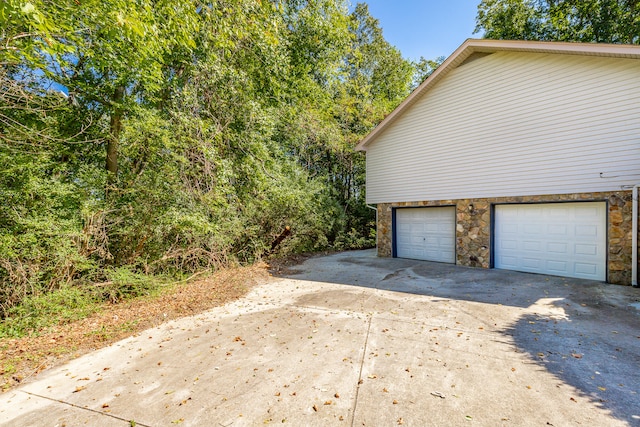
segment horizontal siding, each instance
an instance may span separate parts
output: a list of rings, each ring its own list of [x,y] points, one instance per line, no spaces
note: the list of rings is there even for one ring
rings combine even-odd
[[[566,55],[498,52],[471,62],[452,71],[371,142],[367,149],[367,202],[372,203],[547,194],[562,194],[621,190],[621,186],[640,183],[640,60]]]

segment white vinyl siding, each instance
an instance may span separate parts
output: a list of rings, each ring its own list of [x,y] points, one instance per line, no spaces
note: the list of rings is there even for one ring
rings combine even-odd
[[[495,268],[604,281],[606,277],[606,202],[580,202],[572,203],[502,205],[495,206]]]
[[[622,186],[640,182],[640,60],[554,54],[497,52],[466,64],[452,71],[419,99],[370,143],[367,149],[367,202],[378,203],[553,194],[563,194],[619,190]]]
[[[455,263],[455,207],[429,207],[425,208],[396,208],[396,225],[395,232],[397,257],[450,263]]]

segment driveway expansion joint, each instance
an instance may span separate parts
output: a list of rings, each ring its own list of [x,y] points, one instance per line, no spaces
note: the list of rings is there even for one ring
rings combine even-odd
[[[370,334],[373,317],[373,314],[368,315],[368,320],[367,331],[365,337],[361,360],[360,363],[358,375],[358,380],[354,400],[351,417],[351,427],[354,427],[355,423],[355,418],[358,402],[359,393],[361,384],[363,380],[362,375],[364,363],[367,352],[368,343]]]
[[[64,405],[70,406],[78,409],[90,412],[103,416],[112,418],[131,424],[132,419],[127,419],[108,413],[103,412],[96,410],[83,406],[57,399],[22,390],[19,391],[25,394],[31,396],[47,400],[58,403]],[[153,427],[148,425],[135,421],[135,426],[146,427]]]

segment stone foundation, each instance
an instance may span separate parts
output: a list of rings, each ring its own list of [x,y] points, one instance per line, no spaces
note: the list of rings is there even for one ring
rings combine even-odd
[[[493,204],[574,201],[606,201],[608,209],[608,256],[607,281],[611,283],[629,285],[631,281],[632,233],[632,191],[607,192],[574,194],[491,198],[485,199],[466,199],[378,204],[378,255],[384,257],[392,257],[392,208],[404,207],[456,206],[456,264],[473,267],[489,268],[491,264],[491,210]]]

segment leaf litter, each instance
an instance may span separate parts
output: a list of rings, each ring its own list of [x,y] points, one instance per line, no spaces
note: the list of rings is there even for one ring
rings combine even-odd
[[[216,271],[207,277],[170,287],[157,297],[144,297],[115,304],[104,302],[102,309],[88,317],[68,324],[55,326],[37,336],[0,340],[0,348],[4,349],[0,354],[0,391],[6,391],[18,385],[28,378],[48,368],[61,365],[72,359],[171,320],[201,313],[212,308],[220,306],[244,296],[254,285],[269,279],[269,265],[261,263],[252,266],[227,268]],[[12,371],[2,371],[1,366],[13,366]]]

